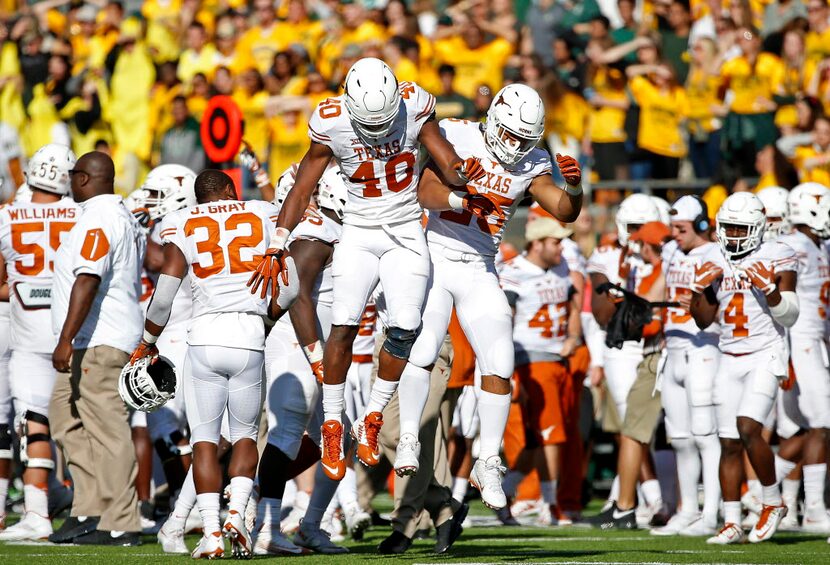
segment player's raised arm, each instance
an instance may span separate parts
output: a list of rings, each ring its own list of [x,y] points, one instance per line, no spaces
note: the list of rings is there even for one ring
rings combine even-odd
[[[537,177],[532,181],[529,191],[534,200],[544,209],[562,222],[575,222],[581,210],[583,198],[581,182],[581,171],[579,165],[573,157],[556,154],[557,164],[566,182],[564,190],[557,187],[549,175],[542,175]]]

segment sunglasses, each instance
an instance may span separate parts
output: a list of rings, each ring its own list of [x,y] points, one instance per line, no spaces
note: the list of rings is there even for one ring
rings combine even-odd
[[[70,169],[67,173],[71,176],[77,174],[85,174],[89,176],[89,173],[83,170],[79,169]]]

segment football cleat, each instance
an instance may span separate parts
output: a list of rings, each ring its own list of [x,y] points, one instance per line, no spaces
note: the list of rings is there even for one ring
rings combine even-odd
[[[380,460],[380,454],[378,444],[378,438],[383,422],[383,418],[381,412],[371,412],[365,416],[362,421],[358,420],[352,425],[352,437],[357,441],[357,458],[365,465],[371,467],[376,466]]]
[[[408,433],[401,436],[396,451],[396,457],[394,465],[395,473],[400,477],[411,475],[415,475],[419,470],[420,444],[414,435]]]
[[[574,524],[570,517],[566,515],[558,505],[549,505],[550,517],[550,526],[568,526]]]
[[[683,537],[695,537],[712,536],[718,532],[715,522],[710,524],[705,521],[701,515],[698,519],[691,523],[685,528],[679,531],[679,535]]]
[[[184,528],[176,524],[174,526],[173,520],[167,519],[157,533],[157,538],[158,542],[162,547],[163,553],[174,554],[188,554],[189,552],[184,541]]]
[[[350,535],[353,540],[360,541],[363,537],[364,532],[371,526],[371,515],[364,511],[359,505],[355,503],[344,509],[344,516],[347,528]]]
[[[252,542],[250,534],[247,529],[244,516],[235,510],[231,510],[228,515],[223,526],[223,530],[225,535],[229,540],[231,544],[232,555],[236,558],[250,558],[252,555]]]
[[[670,536],[679,535],[681,531],[689,527],[691,524],[699,519],[699,515],[691,514],[686,514],[679,512],[670,518],[667,524],[663,527],[651,529],[649,534],[656,536]]]
[[[272,526],[263,526],[256,538],[253,551],[253,555],[272,555],[301,554],[303,550],[294,544],[283,535],[279,530],[279,526],[276,523]]]
[[[802,521],[802,529],[804,532],[818,534],[830,534],[830,514],[825,510],[818,516],[811,516],[809,509],[805,514]]]
[[[0,541],[31,541],[46,540],[53,532],[51,521],[47,518],[33,512],[26,512],[20,521],[0,532]]]
[[[335,420],[328,420],[323,423],[321,430],[322,437],[321,464],[324,472],[331,480],[338,481],[342,480],[345,475],[346,468],[344,455],[343,430],[342,424]]]
[[[225,551],[224,544],[224,540],[221,533],[217,531],[210,534],[203,535],[198,544],[191,554],[192,559],[214,559],[223,558]]]
[[[507,503],[506,497],[502,488],[502,483],[506,469],[503,465],[499,456],[492,456],[483,462],[480,458],[475,462],[469,480],[472,485],[480,491],[482,501],[485,505],[494,510],[498,510],[505,507]]]
[[[349,552],[348,548],[338,546],[331,541],[330,534],[319,527],[314,527],[302,521],[294,537],[294,544],[321,554],[340,554]]]
[[[726,545],[742,543],[746,540],[746,537],[743,530],[739,525],[732,523],[726,523],[723,527],[716,535],[711,537],[706,540],[706,543],[712,545]]]
[[[748,536],[749,543],[758,543],[770,539],[775,533],[783,520],[787,514],[787,507],[783,505],[779,506],[764,505],[758,522],[750,532]]]

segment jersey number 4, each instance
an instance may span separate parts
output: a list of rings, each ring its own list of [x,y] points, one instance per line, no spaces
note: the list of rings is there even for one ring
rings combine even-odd
[[[740,293],[735,293],[726,307],[723,318],[724,323],[732,326],[732,337],[737,338],[747,337],[749,335],[748,324],[749,319],[744,312],[744,295]]]
[[[199,261],[195,261],[192,265],[193,273],[199,278],[205,278],[223,271],[228,263],[230,274],[247,273],[254,271],[262,256],[256,254],[246,261],[241,258],[241,250],[254,248],[263,241],[263,233],[262,222],[256,214],[247,212],[232,215],[226,219],[223,226],[214,218],[207,216],[202,216],[191,218],[185,223],[184,230],[185,237],[189,237],[195,234],[198,229],[202,228],[206,230],[207,238],[196,242],[196,250],[198,254],[211,254],[212,261],[210,265],[205,266]],[[237,236],[227,244],[227,250],[220,243],[222,229],[227,232],[234,231],[245,225],[250,227],[250,234]]]

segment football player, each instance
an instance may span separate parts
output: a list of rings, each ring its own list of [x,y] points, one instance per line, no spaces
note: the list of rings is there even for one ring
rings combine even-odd
[[[382,422],[381,411],[392,396],[418,332],[429,271],[429,253],[420,223],[422,212],[415,193],[418,181],[420,145],[424,145],[445,176],[457,184],[481,178],[485,173],[475,158],[461,159],[440,132],[434,117],[435,98],[413,82],[398,83],[389,66],[376,58],[359,59],[345,77],[345,94],[322,101],[313,112],[309,124],[310,148],[300,163],[296,183],[282,207],[273,245],[258,268],[258,274],[250,282],[253,291],[276,280],[282,267],[282,254],[291,231],[298,225],[318,182],[332,158],[338,163],[349,190],[341,241],[334,254],[332,268],[334,287],[332,327],[323,360],[326,370],[323,388],[324,413],[322,467],[331,478],[341,480],[345,473],[342,419],[346,375],[352,360],[352,347],[368,297],[380,281],[387,295],[390,322],[380,359],[379,378],[375,380],[364,420],[355,422],[352,431],[358,442],[358,456],[365,465],[376,465],[379,460],[377,438]]]
[[[720,325],[719,349],[723,352],[714,391],[719,436],[721,440],[720,478],[724,502],[724,527],[706,542],[712,544],[735,544],[747,539],[741,525],[740,489],[742,478],[742,452],[744,448],[762,486],[762,513],[747,538],[754,544],[771,538],[786,514],[777,480],[773,453],[761,434],[764,422],[773,407],[779,382],[787,379],[788,372],[785,328],[792,327],[799,315],[799,302],[795,292],[797,261],[793,249],[777,241],[762,242],[766,221],[763,204],[753,193],[740,192],[727,197],[716,216],[716,234],[719,248],[711,250],[704,255],[690,287],[692,291],[691,313],[700,329],[706,329],[716,320]]]
[[[146,315],[144,336],[132,356],[131,363],[141,358],[158,354],[156,344],[169,320],[174,301],[185,276],[189,276],[193,297],[193,316],[188,331],[187,368],[183,376],[183,387],[193,450],[193,473],[199,511],[203,522],[203,537],[191,555],[195,558],[220,557],[224,554],[222,530],[230,537],[234,556],[251,556],[252,543],[243,518],[252,489],[258,458],[256,442],[263,399],[262,384],[265,338],[264,318],[269,310],[265,297],[248,293],[240,288],[251,275],[265,250],[270,246],[278,209],[261,201],[237,202],[232,179],[220,171],[204,170],[193,183],[198,206],[168,214],[162,223],[160,234],[164,248],[164,263]],[[216,456],[223,414],[227,408],[229,437],[233,450],[229,466],[231,493],[228,516],[221,530],[219,523],[221,472]]]
[[[505,507],[506,499],[501,485],[504,471],[499,453],[510,406],[510,380],[513,370],[512,312],[496,275],[495,259],[505,226],[524,197],[529,195],[560,221],[573,221],[579,213],[582,201],[581,172],[575,159],[557,155],[558,165],[566,180],[566,187],[562,190],[553,183],[551,160],[546,152],[536,147],[544,128],[544,106],[537,92],[524,84],[512,84],[499,91],[489,110],[486,125],[462,120],[441,120],[441,132],[464,158],[480,159],[487,176],[469,182],[462,190],[436,166],[430,166],[424,172],[419,187],[419,199],[424,208],[431,210],[426,230],[431,260],[428,297],[424,308],[423,323],[405,370],[400,395],[408,401],[401,405],[400,441],[394,468],[399,475],[417,472],[420,446],[417,440],[420,419],[428,396],[430,368],[437,358],[447,330],[454,305],[460,323],[473,348],[482,377],[478,402],[481,441],[479,455],[470,475],[470,482],[481,491],[483,503],[497,510]]]
[[[706,203],[697,196],[683,196],[674,203],[671,210],[672,235],[677,245],[664,259],[668,300],[679,302],[681,306],[667,310],[665,326],[667,356],[662,379],[661,399],[664,410],[667,433],[676,455],[682,508],[664,527],[651,530],[652,535],[712,535],[716,533],[720,490],[718,471],[720,455],[715,409],[712,397],[714,382],[720,358],[717,325],[701,330],[695,325],[689,312],[691,296],[690,284],[703,255],[718,246],[709,240],[709,219]],[[698,486],[702,468],[705,499],[702,516],[698,509]]]
[[[565,443],[572,384],[566,360],[581,342],[580,314],[581,301],[572,284],[568,265],[563,256],[562,241],[573,232],[552,218],[540,218],[528,223],[525,235],[527,242],[526,252],[510,261],[500,273],[501,284],[514,313],[515,372],[526,399],[523,413],[524,427],[534,435],[527,439],[525,451],[537,453],[526,455],[535,460],[544,502],[549,507],[552,525],[564,525],[572,523],[559,509],[557,502],[557,490],[560,471],[561,447]]]
[[[47,487],[48,478],[55,466],[52,455],[48,408],[56,373],[52,365],[51,352],[55,350],[56,338],[46,329],[51,323],[52,260],[65,235],[80,216],[80,210],[70,196],[70,172],[77,159],[68,146],[50,143],[40,148],[28,163],[27,182],[32,192],[32,202],[8,205],[0,211],[0,281],[8,277],[12,332],[10,345],[11,355],[9,366],[11,397],[14,406],[20,441],[20,457],[25,467],[23,477],[24,487],[25,513],[20,522],[0,533],[0,540],[36,540],[48,538],[53,532],[48,510]]]
[[[802,454],[805,506],[802,530],[813,533],[830,533],[830,522],[824,502],[825,478],[827,472],[826,457],[826,442],[830,420],[830,376],[826,344],[827,334],[827,310],[830,306],[830,262],[821,240],[829,236],[826,229],[829,218],[821,213],[820,200],[830,193],[830,189],[817,183],[805,183],[795,187],[789,194],[789,221],[794,231],[778,240],[795,250],[798,263],[796,293],[801,306],[798,318],[789,330],[789,348],[794,380],[781,394],[781,407],[788,418],[808,431],[803,441]],[[799,458],[788,459],[776,456],[777,475],[783,480],[797,465]],[[796,508],[797,492],[786,501],[792,512]]]

